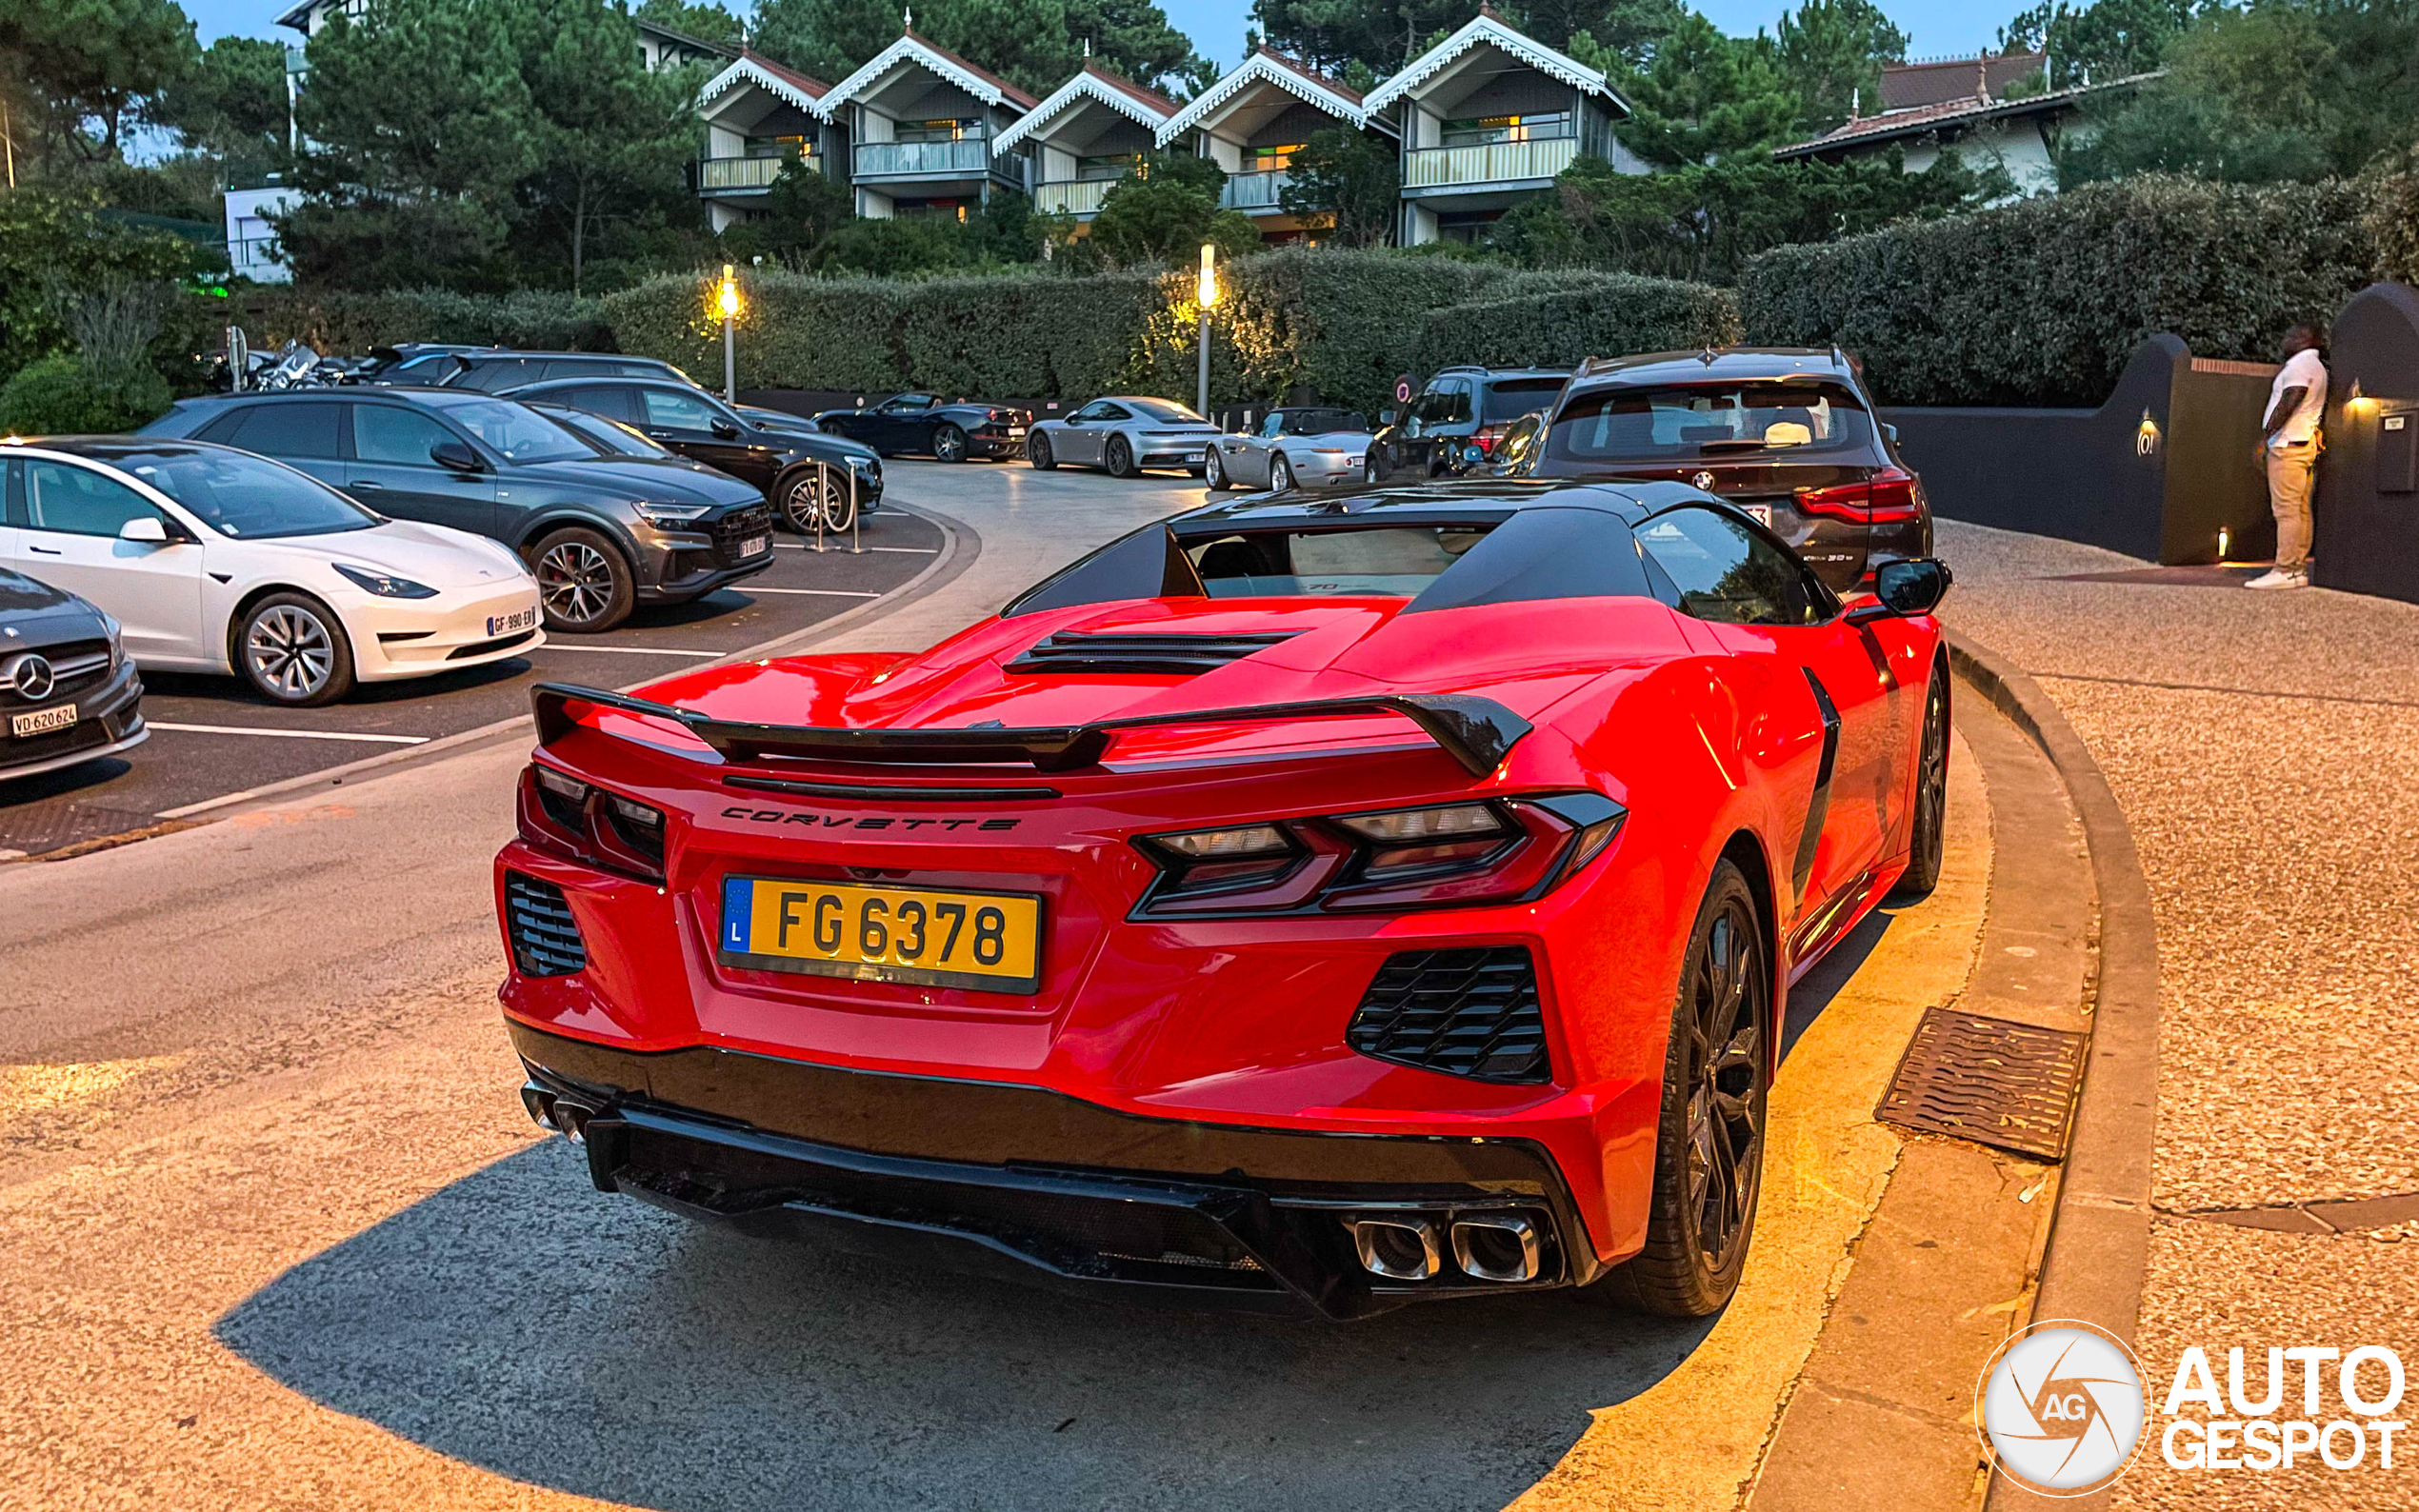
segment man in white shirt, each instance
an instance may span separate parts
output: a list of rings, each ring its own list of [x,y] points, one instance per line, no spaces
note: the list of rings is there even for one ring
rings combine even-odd
[[[2278,534],[2274,568],[2246,585],[2256,589],[2307,587],[2311,527],[2310,501],[2314,465],[2323,446],[2320,425],[2329,393],[2329,375],[2320,351],[2322,335],[2314,326],[2296,325],[2284,342],[2284,365],[2274,379],[2255,458],[2264,464]]]

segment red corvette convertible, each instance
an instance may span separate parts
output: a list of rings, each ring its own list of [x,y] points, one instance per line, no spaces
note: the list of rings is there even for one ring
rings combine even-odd
[[[751,1228],[830,1224],[910,1232],[1071,1277],[1177,1287],[1358,1317],[1411,1300],[1566,1286],[1674,1315],[1714,1311],[1736,1286],[1755,1215],[1766,1110],[1788,986],[1891,887],[1928,889],[1940,859],[1949,692],[1934,609],[1949,580],[1937,561],[1897,561],[1846,603],[1745,514],[1681,484],[1577,485],[1493,480],[1221,504],[1153,525],[1082,560],[987,621],[921,654],[832,655],[716,668],[654,684],[642,698],[555,685],[535,691],[539,743],[494,879],[513,968],[502,993],[532,1117],[582,1143],[598,1187]]]

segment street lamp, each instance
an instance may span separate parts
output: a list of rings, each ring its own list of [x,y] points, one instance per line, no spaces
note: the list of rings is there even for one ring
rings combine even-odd
[[[1198,329],[1198,397],[1197,411],[1206,417],[1209,408],[1210,377],[1210,311],[1218,300],[1220,292],[1214,265],[1215,248],[1210,244],[1203,244],[1201,250],[1197,288]]]
[[[716,294],[716,304],[723,325],[726,402],[735,404],[735,322],[741,308],[741,301],[732,265],[725,264]]]

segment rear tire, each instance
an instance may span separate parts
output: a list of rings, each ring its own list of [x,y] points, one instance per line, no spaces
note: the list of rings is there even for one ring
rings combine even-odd
[[[968,460],[969,447],[966,431],[952,424],[943,423],[934,429],[932,441],[933,452],[936,460],[947,463],[962,463]]]
[[[1296,480],[1288,459],[1283,454],[1276,454],[1270,459],[1270,487],[1273,491],[1289,491],[1297,487]]]
[[[1665,1316],[1704,1317],[1722,1309],[1735,1291],[1750,1241],[1760,1188],[1771,1028],[1772,977],[1755,899],[1739,868],[1726,859],[1717,865],[1692,929],[1671,1021],[1645,1248],[1582,1293],[1589,1298]]]
[[[557,530],[544,537],[531,551],[532,571],[539,584],[547,628],[575,634],[596,633],[612,628],[628,618],[635,605],[634,576],[628,561],[610,542],[594,530],[575,527]]]
[[[234,643],[236,669],[256,691],[276,705],[291,707],[317,706],[343,697],[355,684],[354,665],[349,640],[339,616],[317,599],[296,592],[278,592],[263,598],[247,611]]]
[[[1945,666],[1936,663],[1929,678],[1925,704],[1925,721],[1915,783],[1909,865],[1891,893],[1892,901],[1914,902],[1929,895],[1939,882],[1945,846],[1945,812],[1951,702]]]
[[[1130,444],[1124,436],[1111,436],[1107,441],[1104,452],[1104,465],[1110,475],[1122,479],[1130,479],[1139,475],[1140,469],[1135,463]]]
[[[1212,447],[1209,450],[1205,460],[1203,477],[1206,488],[1210,491],[1223,491],[1229,488],[1231,485],[1216,448]]]
[[[1031,467],[1038,470],[1053,470],[1057,466],[1053,452],[1047,433],[1036,431],[1029,434],[1026,448],[1027,459]]]

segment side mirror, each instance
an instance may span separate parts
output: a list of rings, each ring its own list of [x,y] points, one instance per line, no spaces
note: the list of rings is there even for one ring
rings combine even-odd
[[[171,540],[165,524],[158,516],[146,514],[130,519],[123,524],[117,535],[120,540],[150,545],[163,545]]]
[[[1943,601],[1954,578],[1945,562],[1929,558],[1892,561],[1880,565],[1875,573],[1875,592],[1887,613],[1902,616],[1929,614]]]
[[[720,439],[729,440],[737,438],[741,433],[740,428],[730,420],[717,418],[710,426],[711,434]]]
[[[1896,445],[1900,439],[1898,428],[1894,424],[1884,423],[1881,428],[1887,441],[1892,445]]]
[[[456,440],[448,440],[436,444],[430,448],[430,457],[438,465],[457,472],[479,472],[485,470],[484,465],[475,451],[466,443]]]

